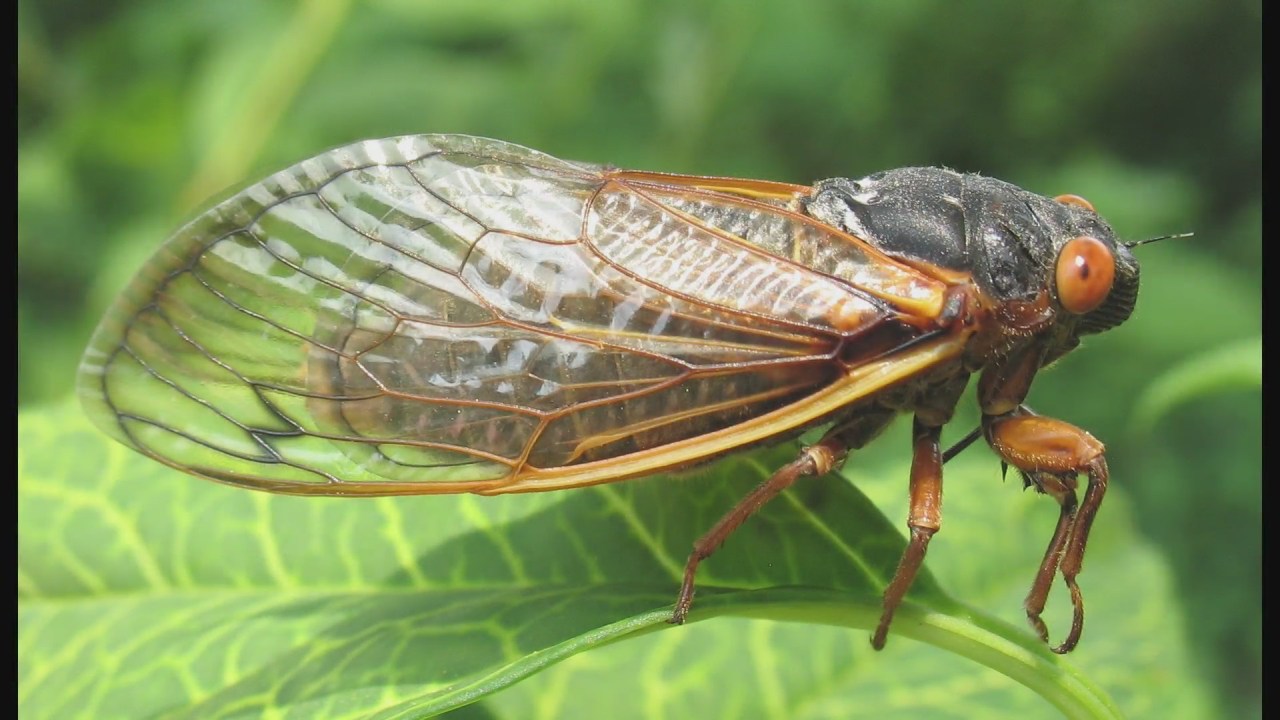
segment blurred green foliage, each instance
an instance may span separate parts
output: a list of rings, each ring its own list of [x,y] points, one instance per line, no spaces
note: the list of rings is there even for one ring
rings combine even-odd
[[[893,3],[592,0],[294,2],[239,0],[215,2],[19,0],[18,132],[19,398],[24,405],[69,394],[79,352],[107,303],[171,229],[212,195],[326,148],[360,138],[422,132],[455,132],[500,137],[564,157],[648,169],[806,182],[912,164],[942,165],[993,175],[1045,194],[1072,192],[1087,196],[1126,238],[1194,230],[1195,238],[1142,247],[1143,296],[1129,324],[1094,340],[1040,379],[1030,399],[1037,409],[1078,423],[1109,443],[1114,492],[1129,495],[1142,530],[1168,553],[1186,607],[1187,629],[1201,671],[1216,685],[1224,715],[1255,716],[1260,712],[1261,234],[1261,3],[1256,0],[1178,2],[972,3],[908,0]],[[996,485],[952,492],[1013,491]]]

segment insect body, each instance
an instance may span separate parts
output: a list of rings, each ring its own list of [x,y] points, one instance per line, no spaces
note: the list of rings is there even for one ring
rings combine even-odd
[[[1084,431],[1021,406],[1036,370],[1075,347],[1080,337],[1126,320],[1136,299],[1139,271],[1129,252],[1087,203],[1072,196],[1048,199],[992,179],[927,167],[807,185],[628,171],[568,162],[503,142],[447,134],[360,142],[304,161],[240,192],[196,218],[163,245],[105,317],[82,361],[78,390],[94,420],[117,439],[166,464],[217,481],[281,493],[343,495],[539,491],[609,482],[681,467],[828,423],[827,434],[736,506],[694,546],[673,617],[682,623],[691,605],[696,566],[760,505],[803,476],[827,473],[904,411],[915,415],[909,545],[886,595],[877,648],[940,523],[941,432],[971,374],[978,373],[983,435],[1000,457],[1061,504],[1061,518],[1027,601],[1028,617],[1047,641],[1040,615],[1055,574],[1063,575],[1076,605],[1072,629],[1058,651],[1069,651],[1079,638],[1084,611],[1075,579],[1108,476],[1102,446]],[[1080,472],[1089,480],[1079,504],[1074,490]]]

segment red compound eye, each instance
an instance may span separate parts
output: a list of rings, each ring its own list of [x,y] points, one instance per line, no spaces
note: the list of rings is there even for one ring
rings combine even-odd
[[[1065,194],[1054,197],[1056,201],[1066,205],[1070,205],[1079,207],[1096,212],[1094,206],[1087,200],[1080,196],[1072,194]]]
[[[1097,308],[1107,297],[1114,281],[1115,263],[1111,250],[1101,241],[1089,236],[1079,236],[1067,242],[1063,247],[1058,257],[1055,276],[1059,302],[1066,311],[1079,315],[1087,313]]]

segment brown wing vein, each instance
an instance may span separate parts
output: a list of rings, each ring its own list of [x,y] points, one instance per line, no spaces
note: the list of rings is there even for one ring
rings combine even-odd
[[[734,234],[707,223],[696,216],[672,206],[644,191],[644,185],[637,185],[632,191],[662,212],[668,213],[713,235],[759,258],[787,266],[800,272],[814,274],[842,286],[846,291],[857,296],[887,314],[892,313],[879,298],[849,284],[843,279],[797,262],[793,259],[772,254]],[[803,224],[812,224],[811,220],[806,221],[803,217],[788,210],[745,198],[734,197],[736,202],[778,215],[783,215]],[[775,322],[793,324],[830,334],[828,329],[746,311],[735,311],[751,317],[763,318]],[[681,188],[679,192],[712,201],[724,199],[714,193]]]
[[[678,298],[694,305],[707,305],[706,301],[661,285],[649,280],[625,267],[614,262],[600,250],[585,229],[583,235],[585,245],[603,262],[636,282],[663,294]],[[825,328],[727,306],[716,305],[716,309],[730,315],[792,327],[798,331],[796,336],[811,341],[814,333],[820,333],[834,342],[838,336]],[[672,209],[654,200],[650,197],[637,192],[642,197],[661,212],[671,213]],[[751,325],[727,325],[735,330],[761,333]],[[742,245],[758,256],[772,259],[776,256],[766,254],[747,244]],[[770,333],[765,336],[783,339],[789,336]],[[596,196],[608,187],[607,183],[597,190]],[[619,187],[630,190],[629,186],[619,183]]]
[[[609,184],[601,175],[597,189],[584,204],[584,211],[578,240],[565,242],[549,240],[529,234],[502,228],[493,228],[433,190],[410,168],[406,168],[419,187],[443,204],[453,209],[485,229],[484,233],[472,243],[459,267],[465,267],[483,237],[491,233],[498,233],[549,245],[562,246],[584,243],[594,254],[611,267],[638,282],[660,293],[675,296],[697,305],[705,304],[698,300],[685,297],[652,283],[616,265],[600,254],[589,240],[586,226],[588,221],[589,210],[599,193]],[[681,312],[673,312],[672,316],[685,320],[786,342],[802,342],[807,339],[808,335],[787,335],[757,327],[731,324],[712,318],[697,317]],[[374,242],[386,245],[385,241],[369,237],[338,216],[338,219],[354,231]],[[605,285],[604,295],[620,300],[624,298]],[[458,272],[425,263],[453,275],[466,284]],[[658,309],[650,302],[645,302],[640,306],[649,309]],[[632,351],[629,347],[609,345],[617,349]],[[502,315],[490,305],[485,304],[496,315]],[[531,165],[516,163],[529,168],[538,169]],[[474,288],[468,285],[469,289],[479,297]],[[584,174],[580,177],[592,177]]]
[[[635,434],[713,414],[740,407],[747,407],[754,403],[787,396],[792,393],[812,386],[812,383],[804,382],[782,386],[750,395],[727,399],[720,402],[690,408],[614,429],[607,433],[600,433],[586,437],[575,449],[567,464],[571,464],[591,449],[604,446]]]
[[[245,377],[235,369],[222,362],[171,320],[162,308],[152,306],[153,311],[165,320],[178,336],[203,356],[231,373],[245,385],[253,388],[261,403],[283,422],[295,428],[292,433],[248,426],[171,380],[136,353],[125,343],[119,348],[126,352],[155,378],[189,399],[200,404],[241,430],[273,457],[276,462],[331,477],[309,466],[285,459],[276,448],[265,441],[265,437],[285,438],[303,435],[337,441],[346,441],[374,445],[383,443],[407,446],[460,451],[480,459],[510,464],[510,460],[476,448],[423,440],[393,440],[334,434],[307,430],[278,408],[276,404],[259,393],[260,384]],[[121,417],[141,421],[177,434],[207,447],[248,460],[255,459],[220,446],[216,447],[196,437],[160,422],[130,413],[120,412]],[[395,391],[383,391],[389,395],[418,399]],[[509,406],[494,404],[496,409],[510,409]],[[469,401],[467,405],[482,405],[480,401]],[[534,415],[542,416],[547,413],[531,410]],[[447,404],[446,399],[440,398],[441,404]]]

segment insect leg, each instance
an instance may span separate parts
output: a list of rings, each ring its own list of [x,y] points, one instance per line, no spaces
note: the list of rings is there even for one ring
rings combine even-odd
[[[940,443],[941,426],[927,426],[918,415],[913,423],[913,456],[910,479],[910,502],[908,520],[910,539],[892,579],[884,591],[882,615],[870,642],[877,651],[884,647],[889,627],[895,612],[914,580],[924,560],[930,539],[940,529],[942,496],[942,455]]]
[[[781,468],[747,495],[713,526],[709,531],[696,541],[686,564],[682,584],[670,622],[674,624],[683,624],[693,601],[696,570],[700,562],[715,552],[730,534],[754,513],[801,477],[824,475],[841,462],[847,449],[834,433],[829,433],[820,442],[802,451],[800,457]]]
[[[1070,593],[1073,606],[1072,627],[1063,642],[1052,650],[1058,653],[1070,652],[1078,641],[1082,630],[1084,613],[1083,600],[1076,578],[1081,569],[1091,527],[1106,490],[1108,474],[1103,445],[1088,433],[1066,422],[1034,414],[1023,406],[1003,416],[984,415],[983,426],[989,444],[1004,461],[1017,468],[1041,491],[1054,497],[1061,506],[1060,518],[1025,603],[1028,620],[1045,642],[1049,634],[1041,617],[1056,570],[1061,573]],[[1077,508],[1076,475],[1086,473],[1089,480],[1083,498]]]
[[[941,450],[941,429],[951,419],[957,402],[969,381],[968,373],[961,373],[934,387],[916,404],[913,422],[913,455],[910,479],[908,525],[910,537],[894,575],[884,592],[881,617],[871,640],[872,646],[878,650],[884,647],[893,616],[919,571],[925,557],[929,541],[941,527],[942,483],[942,467],[947,457]]]
[[[1034,485],[1038,491],[1051,496],[1060,504],[1060,516],[1024,605],[1030,622],[1043,642],[1049,643],[1047,628],[1040,616],[1043,611],[1055,576],[1060,566],[1063,552],[1075,521],[1078,507],[1074,474],[1056,476],[1050,473],[1022,473],[1027,486]]]

